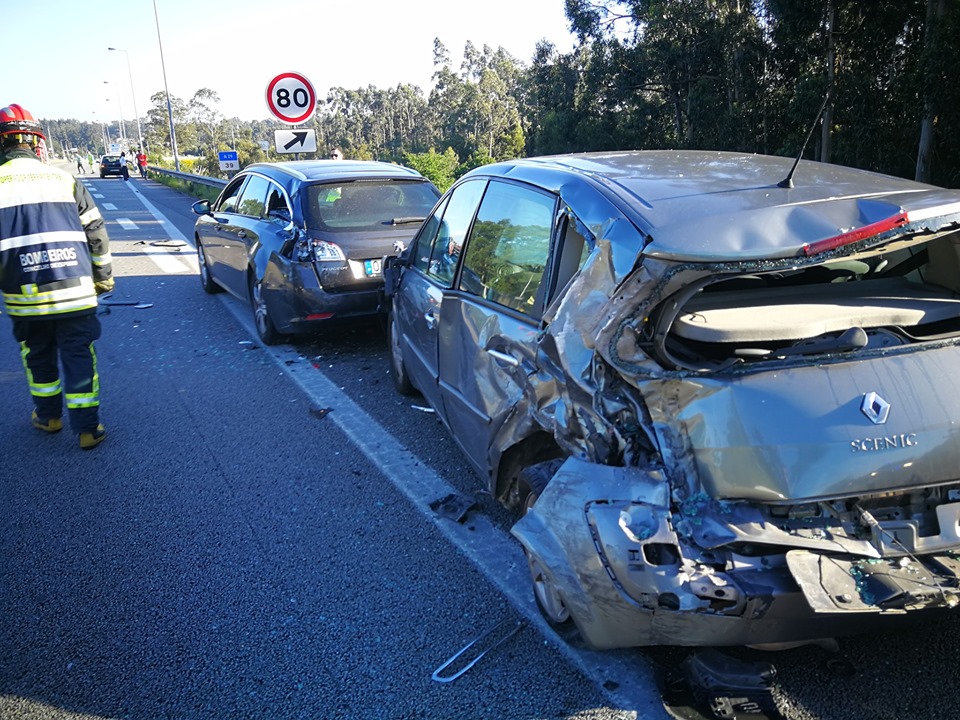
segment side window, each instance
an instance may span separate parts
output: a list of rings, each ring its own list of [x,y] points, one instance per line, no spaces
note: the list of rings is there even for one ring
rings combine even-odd
[[[552,195],[511,183],[491,182],[480,206],[466,250],[460,284],[461,289],[536,318],[542,316],[544,292],[539,292],[549,260],[553,224],[556,213],[556,200]]]
[[[465,181],[452,192],[438,227],[427,273],[446,287],[451,287],[461,252],[478,204],[487,185],[485,180]]]
[[[246,179],[246,176],[242,176],[233,180],[224,190],[220,195],[220,199],[215,210],[220,212],[229,213],[233,213],[237,212],[237,207],[241,189]]]
[[[292,216],[284,195],[279,185],[275,183],[271,182],[269,186],[266,203],[266,215],[289,221]]]
[[[241,192],[237,212],[244,215],[257,218],[263,217],[265,214],[267,193],[269,189],[270,183],[267,179],[258,175],[251,175],[248,182]]]
[[[555,287],[559,289],[549,300],[550,302],[563,293],[574,276],[583,266],[590,252],[592,241],[588,241],[578,227],[579,221],[574,217],[568,215],[562,228],[563,238],[556,261],[556,280]]]

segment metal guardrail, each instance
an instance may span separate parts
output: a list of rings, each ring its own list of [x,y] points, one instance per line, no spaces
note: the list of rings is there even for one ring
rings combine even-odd
[[[227,180],[205,176],[180,172],[152,165],[148,165],[148,170],[155,173],[169,176],[184,181],[216,188],[221,189],[227,184]]]

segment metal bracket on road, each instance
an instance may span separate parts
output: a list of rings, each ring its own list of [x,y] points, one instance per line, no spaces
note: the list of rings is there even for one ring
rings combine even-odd
[[[454,681],[469,670],[485,655],[490,651],[500,646],[516,634],[524,625],[524,621],[507,618],[483,633],[469,643],[434,671],[431,677],[435,681],[441,683],[448,683]],[[451,674],[446,675],[442,674],[461,657],[475,645],[491,636],[497,637],[496,632],[500,637],[494,641],[491,637],[491,644],[481,651],[477,652],[471,660]]]
[[[146,309],[152,307],[153,303],[148,303],[137,300],[133,300],[129,301],[125,300],[116,300],[112,298],[112,293],[104,293],[98,297],[98,304],[104,306],[131,306],[137,309]]]

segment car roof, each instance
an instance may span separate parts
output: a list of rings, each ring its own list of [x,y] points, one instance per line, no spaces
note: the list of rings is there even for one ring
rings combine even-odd
[[[862,170],[811,161],[800,161],[793,178],[793,187],[779,187],[795,162],[794,158],[714,151],[635,151],[629,152],[587,153],[523,159],[480,168],[475,174],[496,174],[534,182],[571,197],[576,178],[602,192],[650,241],[643,254],[681,260],[708,261],[790,257],[802,253],[805,247],[910,211],[917,216],[954,215],[953,222],[960,222],[960,192]]]
[[[304,160],[272,163],[257,163],[246,166],[243,171],[257,171],[274,177],[287,176],[306,182],[318,181],[347,180],[359,177],[422,179],[422,174],[410,168],[395,164],[377,161],[341,160]]]

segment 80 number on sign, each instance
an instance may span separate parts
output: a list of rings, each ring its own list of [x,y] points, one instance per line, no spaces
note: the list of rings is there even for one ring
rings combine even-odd
[[[300,73],[288,72],[277,76],[268,84],[266,94],[266,102],[271,112],[282,122],[293,125],[301,123],[310,118],[314,113],[316,106],[316,93],[310,81]]]

